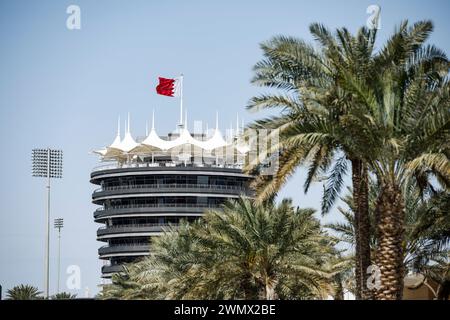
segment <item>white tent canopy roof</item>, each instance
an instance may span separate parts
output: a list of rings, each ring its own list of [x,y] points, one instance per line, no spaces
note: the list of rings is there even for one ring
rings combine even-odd
[[[127,155],[142,154],[150,153],[154,151],[165,151],[186,145],[192,145],[208,151],[233,145],[233,143],[229,143],[224,139],[222,134],[218,128],[218,120],[216,116],[216,127],[212,136],[206,140],[198,140],[191,135],[187,128],[181,127],[179,130],[179,136],[172,140],[164,140],[157,134],[154,125],[154,115],[152,121],[152,127],[150,132],[146,138],[141,143],[137,143],[130,133],[130,119],[128,114],[128,123],[125,134],[124,139],[121,141],[120,130],[120,117],[119,119],[117,135],[112,144],[108,147],[93,151],[94,153],[98,154],[104,158],[109,158],[122,157]],[[239,146],[235,146],[237,151],[243,154],[248,152],[248,147],[241,144]]]
[[[131,136],[130,132],[127,132],[118,149],[126,153],[129,153],[135,148],[140,145],[134,140],[135,139]]]
[[[166,150],[168,149],[168,145],[166,140],[161,139],[156,132],[156,131],[153,127],[149,135],[142,141],[142,145],[161,150]]]

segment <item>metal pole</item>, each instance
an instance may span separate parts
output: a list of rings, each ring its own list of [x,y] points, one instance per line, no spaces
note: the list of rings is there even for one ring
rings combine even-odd
[[[58,267],[57,274],[58,272],[57,285],[57,293],[61,292],[60,291],[60,268],[61,244],[61,228],[58,228],[58,264],[57,269]]]
[[[46,224],[46,236],[45,259],[45,279],[44,283],[45,289],[45,298],[49,298],[49,257],[50,235],[50,175],[50,148],[48,148],[47,151],[47,201]]]
[[[50,284],[50,212],[51,206],[50,202],[51,198],[51,178],[62,178],[62,150],[53,150],[48,147],[44,149],[33,149],[32,155],[33,159],[33,177],[38,177],[47,178],[47,182],[46,186],[47,192],[46,221],[45,231],[46,231],[44,255],[44,298],[49,298]]]
[[[183,74],[181,74],[180,77],[180,126],[182,129],[183,125]]]

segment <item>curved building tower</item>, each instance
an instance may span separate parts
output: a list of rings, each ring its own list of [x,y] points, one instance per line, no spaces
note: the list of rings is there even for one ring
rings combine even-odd
[[[120,272],[122,263],[129,263],[149,254],[151,238],[161,234],[169,225],[175,226],[182,220],[192,221],[202,216],[206,209],[219,207],[227,199],[236,198],[242,195],[251,196],[248,186],[251,176],[243,173],[242,168],[246,147],[239,147],[235,142],[227,143],[216,126],[211,135],[203,134],[192,135],[182,126],[174,133],[162,138],[157,135],[153,125],[151,132],[140,142],[136,142],[130,133],[128,120],[128,128],[122,140],[119,132],[112,145],[94,152],[100,155],[101,165],[92,171],[90,182],[99,186],[92,194],[93,203],[100,206],[94,213],[95,222],[102,224],[97,233],[97,239],[105,243],[99,250],[99,257],[105,261],[102,271],[102,277],[109,278],[114,272]]]

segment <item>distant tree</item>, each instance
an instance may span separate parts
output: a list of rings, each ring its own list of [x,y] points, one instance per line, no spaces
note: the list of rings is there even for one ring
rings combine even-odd
[[[7,290],[7,300],[33,300],[42,299],[41,293],[36,287],[29,285],[25,285],[21,284],[21,285],[13,287],[12,289]]]
[[[53,300],[63,300],[74,299],[78,296],[76,294],[72,294],[68,292],[61,292],[51,296],[52,301]]]

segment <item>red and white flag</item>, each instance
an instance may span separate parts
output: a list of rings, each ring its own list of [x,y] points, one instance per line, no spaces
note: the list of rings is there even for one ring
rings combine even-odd
[[[173,97],[180,97],[181,95],[182,77],[172,79],[168,78],[159,77],[159,83],[156,87],[156,91],[158,94]]]

